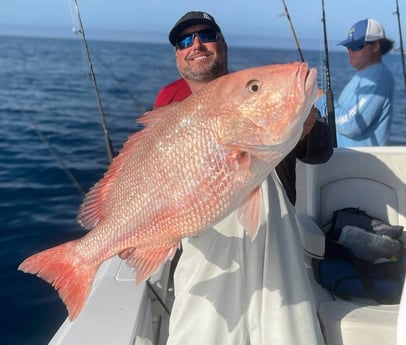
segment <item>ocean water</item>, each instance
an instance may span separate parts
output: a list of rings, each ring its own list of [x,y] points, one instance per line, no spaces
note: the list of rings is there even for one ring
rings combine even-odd
[[[84,232],[76,222],[76,213],[85,192],[102,176],[108,164],[104,138],[94,89],[89,73],[89,68],[82,42],[78,39],[71,40],[5,37],[0,37],[0,282],[0,344],[25,345],[42,345],[48,342],[67,315],[64,305],[50,285],[31,275],[17,271],[17,266],[29,255],[65,241],[83,236]],[[138,129],[134,119],[151,107],[156,93],[162,86],[178,77],[172,49],[169,45],[151,45],[135,43],[90,41],[89,46],[107,126],[116,153],[130,133]],[[293,50],[261,49],[229,47],[230,71],[253,66],[299,60],[298,53]],[[391,145],[406,145],[406,106],[402,67],[400,55],[391,54],[385,57],[385,62],[394,73],[396,84]],[[336,98],[353,73],[345,52],[332,52],[329,57],[333,93]],[[311,66],[323,71],[323,55],[317,51],[304,51],[305,58]],[[74,176],[74,182],[67,172]]]

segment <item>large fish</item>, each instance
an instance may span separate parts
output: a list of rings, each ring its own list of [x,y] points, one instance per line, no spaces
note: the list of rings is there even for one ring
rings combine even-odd
[[[229,74],[213,81],[201,90],[184,100],[147,113],[138,121],[146,125],[143,130],[130,136],[102,179],[91,188],[80,207],[78,218],[80,224],[91,231],[82,238],[62,244],[29,257],[19,266],[20,270],[37,275],[53,285],[66,305],[71,321],[78,316],[89,294],[96,271],[102,262],[129,248],[133,248],[127,260],[136,270],[137,284],[146,279],[164,263],[175,252],[181,238],[195,235],[219,222],[234,210],[238,209],[239,220],[253,239],[258,229],[261,197],[259,186],[270,172],[296,144],[301,134],[304,121],[316,97],[316,70],[308,68],[307,63],[292,63],[252,68]]]

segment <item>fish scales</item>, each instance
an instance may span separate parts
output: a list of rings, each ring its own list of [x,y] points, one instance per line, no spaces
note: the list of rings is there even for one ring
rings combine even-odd
[[[261,199],[259,186],[270,172],[296,144],[302,131],[304,121],[316,96],[316,71],[303,63],[286,64],[256,67],[233,73],[215,80],[185,100],[148,112],[138,120],[146,127],[139,132],[131,135],[100,181],[87,193],[79,211],[78,220],[81,225],[90,231],[83,237],[40,252],[26,259],[18,268],[24,271],[35,274],[53,284],[67,307],[70,319],[75,319],[79,314],[90,292],[95,273],[102,262],[124,250],[131,248],[127,263],[135,267],[138,284],[146,279],[168,259],[173,255],[182,238],[196,235],[214,225],[233,211],[237,209],[238,219],[253,239],[258,231]]]
[[[151,236],[156,237],[159,242],[153,242],[154,246],[166,245],[165,239],[174,240],[171,230],[180,232],[182,236],[187,236],[191,230],[203,226],[202,215],[206,220],[209,214],[193,207],[196,200],[201,204],[204,196],[207,195],[206,201],[211,202],[215,196],[211,194],[210,185],[206,181],[217,167],[210,166],[213,149],[206,144],[215,139],[208,137],[212,131],[204,131],[209,135],[202,135],[200,129],[199,133],[193,129],[198,128],[202,129],[203,123],[197,124],[190,123],[186,126],[181,112],[177,114],[167,114],[171,119],[170,125],[163,130],[158,128],[150,133],[145,145],[139,145],[132,155],[143,158],[135,160],[129,159],[127,164],[122,168],[122,185],[126,185],[125,179],[133,181],[126,192],[129,196],[122,198],[125,191],[117,189],[112,192],[112,196],[108,206],[112,208],[112,215],[114,216],[114,208],[117,203],[133,204],[128,213],[135,223],[141,224],[137,217],[145,223],[145,231],[137,231],[135,235],[143,236],[143,238],[130,238],[133,245],[144,245],[144,241],[151,243]],[[138,163],[143,166],[142,175],[136,174]],[[133,195],[141,195],[145,196],[131,201]],[[176,132],[177,136],[171,137],[166,133]],[[200,170],[202,166],[207,168],[208,173]],[[150,142],[157,143],[155,147],[151,147]],[[187,182],[179,185],[179,181]],[[125,234],[127,229],[121,229]],[[170,126],[176,127],[173,131]],[[191,218],[195,223],[190,223]],[[186,147],[184,143],[190,143]],[[201,117],[200,113],[195,116]],[[207,210],[213,209],[210,206]]]

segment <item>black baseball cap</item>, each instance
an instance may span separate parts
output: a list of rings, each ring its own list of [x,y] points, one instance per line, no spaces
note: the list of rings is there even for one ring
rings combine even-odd
[[[208,26],[215,30],[216,32],[221,33],[221,31],[219,27],[215,21],[214,17],[209,14],[205,12],[197,11],[191,11],[182,16],[176,23],[172,29],[169,34],[169,40],[172,45],[175,46],[176,40],[181,32],[187,28],[194,25],[203,24]]]

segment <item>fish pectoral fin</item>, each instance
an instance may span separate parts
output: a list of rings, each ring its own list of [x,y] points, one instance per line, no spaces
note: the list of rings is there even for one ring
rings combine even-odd
[[[252,192],[242,206],[238,209],[237,213],[237,217],[238,221],[245,229],[248,234],[253,241],[257,234],[258,230],[260,226],[261,214],[261,204],[262,196],[261,189],[258,187]]]
[[[126,258],[126,262],[129,267],[133,267],[136,272],[136,285],[146,280],[158,270],[167,260],[172,260],[176,252],[176,249],[179,248],[179,243],[175,243],[174,245],[166,247],[160,248],[135,248],[129,252]]]

